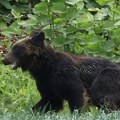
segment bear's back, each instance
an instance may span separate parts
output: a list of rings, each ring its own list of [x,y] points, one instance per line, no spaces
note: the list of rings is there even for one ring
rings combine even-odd
[[[84,85],[88,88],[90,88],[92,84],[95,79],[101,72],[102,71],[105,69],[110,68],[118,68],[120,67],[116,64],[108,60],[100,58],[95,58],[85,57],[81,57],[73,55],[73,57],[72,55],[73,59],[75,59],[77,64],[76,65],[77,69],[78,67],[80,79],[83,81]]]

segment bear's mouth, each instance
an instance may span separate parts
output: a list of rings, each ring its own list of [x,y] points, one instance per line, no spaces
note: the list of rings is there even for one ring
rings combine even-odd
[[[20,66],[19,65],[17,61],[9,61],[9,60],[5,58],[5,59],[2,60],[3,64],[6,65],[11,65],[11,69],[16,69]]]
[[[16,61],[14,61],[11,65],[11,69],[17,69],[19,67]]]

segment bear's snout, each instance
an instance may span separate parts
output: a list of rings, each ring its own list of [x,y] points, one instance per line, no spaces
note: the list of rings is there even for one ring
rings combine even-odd
[[[9,65],[10,63],[10,62],[7,58],[3,58],[5,59],[2,59],[3,64],[5,65]]]

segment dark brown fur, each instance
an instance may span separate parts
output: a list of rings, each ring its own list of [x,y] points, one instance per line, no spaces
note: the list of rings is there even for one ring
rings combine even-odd
[[[19,67],[21,67],[23,71],[29,71],[36,81],[37,88],[40,93],[42,98],[41,99],[33,108],[33,110],[43,110],[45,107],[45,112],[52,110],[59,111],[63,106],[63,99],[67,100],[71,111],[72,112],[76,109],[80,109],[83,105],[90,101],[95,105],[99,107],[106,107],[109,109],[114,110],[119,108],[120,106],[120,70],[119,66],[107,60],[94,58],[82,57],[81,57],[63,52],[59,52],[55,51],[52,47],[46,44],[44,40],[45,39],[43,31],[39,33],[37,33],[31,37],[17,43],[13,46],[12,50],[5,55],[5,59],[3,61],[5,65],[11,64],[13,69],[15,69]]]

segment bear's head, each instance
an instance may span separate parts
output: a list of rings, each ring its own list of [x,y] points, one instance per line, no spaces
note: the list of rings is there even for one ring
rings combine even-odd
[[[29,69],[34,63],[36,60],[36,58],[40,56],[44,50],[45,46],[46,45],[44,39],[45,41],[45,36],[43,32],[34,32],[34,34],[32,34],[32,36],[28,38],[23,39],[25,40],[20,40],[14,44],[12,48],[5,56],[3,60],[2,60],[5,65],[11,65],[12,70],[13,69],[18,69],[16,68],[21,67],[23,71],[25,71]]]

